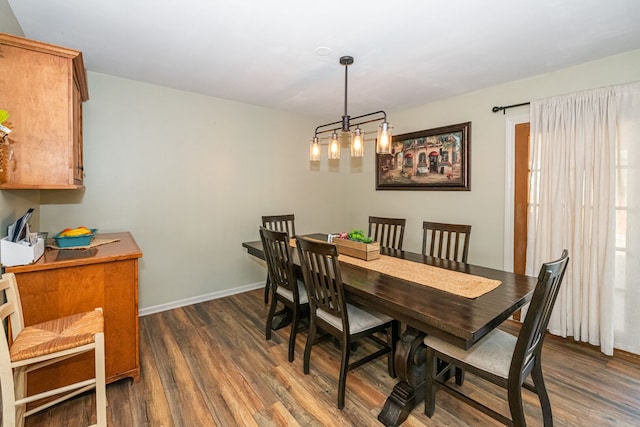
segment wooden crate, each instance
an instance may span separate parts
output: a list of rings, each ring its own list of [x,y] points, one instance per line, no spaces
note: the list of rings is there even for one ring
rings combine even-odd
[[[346,239],[336,238],[333,239],[333,243],[337,245],[339,254],[342,254],[354,257],[368,261],[380,258],[380,247],[379,242],[374,242],[367,244]]]

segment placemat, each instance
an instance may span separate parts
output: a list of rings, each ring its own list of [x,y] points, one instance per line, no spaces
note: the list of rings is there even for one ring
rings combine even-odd
[[[501,281],[445,269],[403,259],[382,255],[377,259],[368,261],[345,255],[339,255],[339,260],[357,266],[430,287],[470,299],[474,299],[498,287]],[[295,247],[295,239],[291,239],[290,245]]]
[[[383,255],[378,259],[367,261],[344,255],[339,255],[339,260],[357,266],[430,287],[470,299],[474,299],[494,289],[500,285],[501,281],[449,270],[424,264],[389,256]]]
[[[64,248],[59,247],[53,239],[48,243],[47,242],[47,247],[59,250],[72,250],[87,249],[102,245],[119,241],[121,239],[114,239],[94,238],[89,245],[83,246],[64,247]]]

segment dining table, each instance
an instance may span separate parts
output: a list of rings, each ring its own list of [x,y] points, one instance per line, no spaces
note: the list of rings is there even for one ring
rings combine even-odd
[[[399,382],[393,387],[377,419],[386,426],[399,426],[425,397],[426,350],[423,342],[426,334],[437,336],[467,350],[529,302],[537,282],[536,278],[511,272],[433,257],[411,252],[380,247],[382,263],[345,261],[340,254],[340,269],[346,297],[349,302],[373,309],[394,318],[406,326],[397,345],[394,361]],[[436,279],[431,285],[429,277],[446,277],[445,282],[458,282],[467,280],[471,283],[492,284],[482,293],[457,294],[443,286],[436,286]],[[265,260],[262,241],[249,241],[242,243],[249,255]],[[328,234],[315,233],[304,235],[313,239],[327,241]],[[294,249],[294,260],[299,270],[298,257]],[[372,266],[379,264],[386,265],[386,269]]]

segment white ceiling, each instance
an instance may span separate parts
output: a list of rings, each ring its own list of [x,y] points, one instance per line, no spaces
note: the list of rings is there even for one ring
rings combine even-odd
[[[87,70],[263,106],[338,120],[344,109],[344,70],[338,61],[340,56],[351,55],[356,61],[349,68],[349,114],[353,116],[381,109],[388,111],[399,110],[506,82],[541,74],[623,52],[640,49],[640,0],[318,0],[180,0],[8,0],[27,37],[82,50]],[[329,48],[330,54],[322,57],[315,52],[318,47]]]

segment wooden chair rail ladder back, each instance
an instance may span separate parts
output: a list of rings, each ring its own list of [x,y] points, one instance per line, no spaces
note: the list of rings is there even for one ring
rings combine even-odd
[[[262,227],[275,231],[286,232],[292,238],[296,236],[295,227],[295,218],[294,214],[282,214],[280,215],[270,215],[262,216]],[[264,299],[264,303],[267,304],[269,300],[270,290],[270,278],[268,273],[265,284]]]
[[[423,230],[422,254],[445,259],[466,263],[468,255],[471,229],[471,225],[452,224],[423,221]]]
[[[308,374],[310,370],[310,358],[312,346],[322,340],[333,336],[339,340],[341,345],[341,364],[339,376],[337,407],[341,410],[345,404],[345,395],[347,372],[386,354],[388,355],[388,372],[391,377],[395,377],[394,355],[399,333],[399,326],[397,321],[385,315],[369,310],[365,310],[346,302],[336,245],[329,243],[309,240],[305,238],[297,238],[296,244],[310,303],[310,326],[304,354],[304,373]],[[350,363],[351,344],[368,337],[381,348],[377,351]],[[383,331],[386,335],[386,342],[374,334]],[[316,339],[317,329],[321,329],[327,333]]]
[[[25,327],[18,287],[14,273],[5,273],[0,280],[0,291],[4,292],[6,302],[0,306],[0,317],[6,339],[0,339],[0,384],[2,391],[3,427],[23,426],[26,417],[91,389],[96,391],[96,426],[106,427],[106,405],[104,330],[104,318],[100,308],[90,312],[81,313]],[[95,362],[95,377],[90,379],[33,395],[27,397],[27,373],[86,352],[94,352]],[[37,406],[27,410],[27,404],[40,402]],[[11,339],[5,322],[7,318],[11,328]]]
[[[494,330],[469,349],[465,350],[433,336],[427,336],[424,340],[426,347],[426,381],[425,412],[430,418],[435,410],[435,391],[441,389],[506,425],[521,427],[526,426],[522,397],[522,387],[537,394],[541,405],[544,427],[551,427],[553,423],[550,402],[543,379],[541,357],[542,347],[548,323],[568,262],[568,252],[564,250],[559,260],[542,264],[538,279],[527,314],[517,337],[498,329]],[[459,367],[507,390],[508,401],[511,419],[475,400],[445,382],[447,373],[451,366]],[[439,360],[450,365],[437,373]],[[533,385],[526,382],[530,374],[533,380]]]
[[[290,245],[290,239],[287,232],[274,231],[260,226],[260,233],[268,269],[268,275],[271,281],[270,289],[271,295],[271,300],[266,323],[266,339],[270,341],[271,337],[274,316],[284,314],[286,308],[291,309],[292,319],[288,353],[288,360],[293,363],[296,337],[300,325],[301,317],[309,312],[309,302],[304,282],[296,279],[293,266],[293,250]],[[278,301],[286,307],[281,312],[275,313]]]
[[[402,218],[390,218],[371,216],[369,218],[368,235],[375,241],[379,242],[380,246],[392,249],[402,250],[403,244],[404,231],[406,223],[406,219]]]

